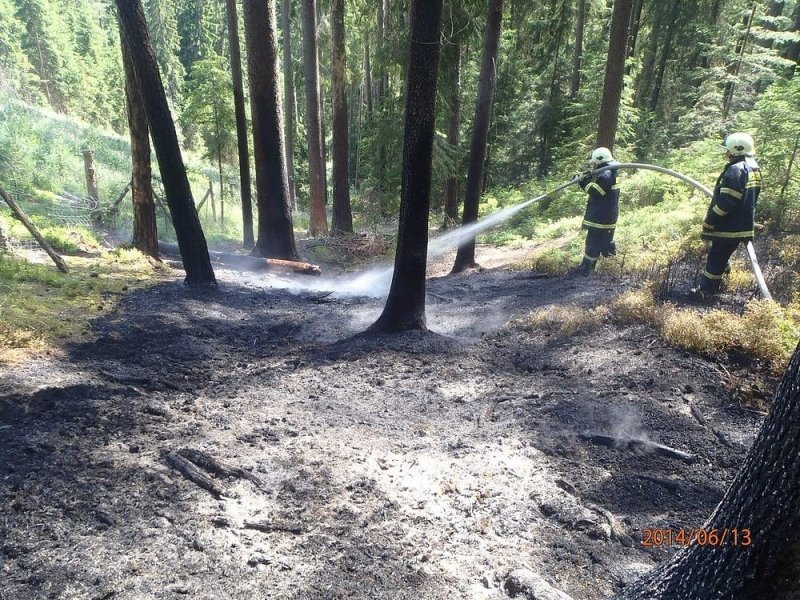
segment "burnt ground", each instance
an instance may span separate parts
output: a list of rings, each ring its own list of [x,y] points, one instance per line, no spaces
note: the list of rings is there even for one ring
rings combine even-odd
[[[52,598],[128,599],[139,598],[501,598],[507,572],[522,565],[577,599],[603,599],[677,549],[643,546],[643,528],[699,528],[718,502],[755,436],[761,418],[729,398],[715,363],[665,346],[649,327],[606,328],[568,338],[532,332],[521,324],[529,311],[552,304],[601,305],[634,284],[612,277],[546,278],[500,268],[429,280],[429,325],[434,332],[374,338],[352,337],[378,317],[383,300],[263,288],[257,278],[219,270],[219,290],[188,289],[177,280],[128,294],[114,313],[95,322],[95,340],[66,347],[64,358],[40,358],[0,373],[0,599]],[[247,470],[213,478],[223,493],[218,497],[185,478],[166,459],[171,451],[197,449],[228,465]],[[650,439],[697,456],[693,463],[633,448],[607,448],[578,437],[587,431]],[[692,415],[692,407],[709,422],[706,428]]]

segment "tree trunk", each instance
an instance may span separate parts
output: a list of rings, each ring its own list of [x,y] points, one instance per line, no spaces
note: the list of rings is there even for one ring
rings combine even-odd
[[[298,258],[294,237],[288,190],[280,97],[276,25],[275,0],[244,0],[244,19],[247,42],[248,70],[250,89],[254,152],[256,175],[258,212],[258,238],[252,254],[256,256],[294,260]]]
[[[243,223],[243,244],[246,249],[251,249],[254,245],[254,237],[249,150],[247,132],[247,124],[244,100],[238,20],[236,0],[226,0],[228,32],[229,41],[236,125],[240,181]]]
[[[635,52],[641,20],[641,15],[644,3],[644,0],[635,0],[635,2],[630,21],[626,57],[633,57]],[[630,72],[630,68],[627,68],[626,74]]]
[[[649,110],[654,113],[657,107],[667,63],[670,57],[673,38],[679,15],[681,0],[673,0],[668,19],[668,23],[661,55],[656,73],[655,79],[649,105]]]
[[[405,120],[400,216],[394,273],[387,301],[380,318],[368,330],[372,332],[395,332],[416,329],[426,329],[425,312],[425,284],[433,143],[436,113],[435,108],[438,70],[442,0],[413,0],[411,12],[411,28]]]
[[[451,47],[454,54],[454,85],[451,98],[451,111],[447,135],[447,141],[457,152],[460,144],[462,65],[461,46],[459,42],[455,42]],[[458,221],[459,195],[459,178],[457,174],[449,178],[446,183],[444,206],[444,217],[443,228],[447,229],[456,225]]]
[[[328,231],[326,211],[325,166],[323,155],[320,107],[319,74],[316,27],[316,0],[302,0],[303,4],[304,71],[305,77],[306,117],[306,125],[308,144],[310,188],[311,192],[311,236],[327,235]]]
[[[754,2],[749,16],[746,22],[747,26],[744,37],[740,41],[737,50],[738,58],[731,74],[735,79],[740,73],[741,67],[749,39],[757,6]],[[723,120],[727,119],[733,99],[735,87],[735,81],[731,80],[726,85],[723,100],[723,111],[722,116]]]
[[[462,225],[477,222],[487,148],[487,144],[496,79],[496,67],[502,21],[503,0],[488,0],[487,22],[476,104],[475,121],[472,134]],[[469,242],[459,247],[452,272],[457,273],[477,265],[475,261],[475,237]]]
[[[784,58],[797,62],[800,58],[800,42],[796,41],[792,41],[785,49],[783,55]],[[796,33],[800,32],[800,3],[795,7],[794,20],[792,31]]]
[[[332,0],[331,7],[332,57],[333,108],[333,206],[332,229],[334,233],[353,233],[353,228],[349,184],[349,140],[347,95],[344,16],[344,0]]]
[[[290,203],[292,208],[296,208],[296,185],[295,180],[294,157],[295,110],[294,99],[294,78],[292,57],[290,24],[291,0],[282,0],[282,15],[281,26],[283,30],[284,88],[284,103],[286,107],[285,120],[286,157]]]
[[[367,120],[371,120],[373,108],[373,98],[371,70],[370,48],[368,37],[365,41],[364,73],[365,80],[364,84],[366,96],[367,110]]]
[[[156,209],[153,195],[151,165],[151,153],[147,120],[143,101],[137,85],[133,64],[126,45],[122,43],[122,54],[125,77],[125,88],[131,145],[132,172],[131,193],[133,204],[133,232],[132,245],[143,253],[158,259],[158,239]]]
[[[190,186],[181,154],[174,123],[171,116],[145,20],[141,0],[115,0],[124,42],[132,60],[139,90],[141,94],[154,144],[162,180],[178,242],[186,275],[185,281],[189,284],[217,284],[209,258],[207,245],[195,207]]]
[[[615,0],[614,4],[611,24],[608,56],[606,64],[602,98],[598,121],[597,146],[603,146],[613,150],[618,123],[620,102],[622,93],[626,46],[633,0]]]
[[[586,0],[579,0],[575,28],[575,46],[573,56],[573,66],[570,90],[570,98],[574,100],[580,88],[582,62],[583,56],[583,42],[585,26],[586,10]]]
[[[636,104],[639,108],[645,103],[645,99],[650,95],[655,68],[657,55],[659,38],[664,12],[663,6],[660,4],[652,8],[654,12],[653,18],[652,29],[647,50],[636,93]]]
[[[97,173],[94,158],[94,153],[91,149],[83,150],[86,183],[87,191],[87,195],[90,201],[90,206],[93,212],[93,219],[98,220],[97,216],[100,210],[100,198],[97,177]]]
[[[731,483],[723,499],[704,526],[706,532],[715,531],[717,543],[713,543],[709,535],[706,545],[692,544],[615,596],[615,600],[732,598],[743,599],[786,599],[798,597],[797,583],[800,579],[800,545],[797,534],[800,523],[800,344],[798,346],[782,380],[770,411],[738,474]]]

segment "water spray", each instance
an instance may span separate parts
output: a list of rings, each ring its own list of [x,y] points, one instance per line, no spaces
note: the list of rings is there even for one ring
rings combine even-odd
[[[677,178],[681,180],[710,197],[714,197],[712,190],[695,180],[679,172],[659,166],[641,163],[611,163],[592,172],[599,173],[607,170],[630,169],[639,169],[650,170],[666,174]],[[748,241],[745,248],[747,258],[757,282],[762,298],[772,301],[772,296],[769,291],[758,261],[752,241]]]

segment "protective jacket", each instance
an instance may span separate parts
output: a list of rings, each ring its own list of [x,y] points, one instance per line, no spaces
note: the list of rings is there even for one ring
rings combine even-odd
[[[732,159],[717,180],[703,226],[702,238],[707,240],[722,239],[745,241],[752,240],[754,233],[754,216],[761,185],[761,174],[759,166],[753,158],[743,156]]]
[[[595,175],[586,175],[579,180],[580,187],[589,194],[589,198],[582,225],[583,228],[592,229],[614,229],[618,220],[619,208],[619,187],[616,181],[616,171],[612,168]]]

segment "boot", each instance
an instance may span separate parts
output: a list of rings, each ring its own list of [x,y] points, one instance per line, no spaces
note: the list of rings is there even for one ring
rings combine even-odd
[[[597,262],[584,257],[581,263],[574,270],[573,268],[572,274],[584,276],[588,276],[595,268]]]
[[[608,244],[605,250],[601,254],[605,257],[616,256],[617,252],[616,245],[612,239]]]

